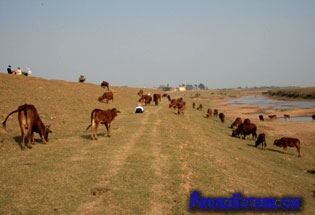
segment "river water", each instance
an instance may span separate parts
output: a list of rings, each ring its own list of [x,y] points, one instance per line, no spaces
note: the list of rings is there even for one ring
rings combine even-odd
[[[246,96],[238,98],[229,99],[227,103],[228,105],[233,106],[252,106],[265,107],[269,107],[275,110],[287,109],[296,108],[308,108],[312,109],[313,107],[315,110],[315,102],[311,101],[293,101],[277,100],[273,99],[263,96],[253,95],[249,95],[251,96]],[[305,117],[291,117],[290,121],[312,121],[312,118],[309,116]],[[283,117],[276,120],[283,121],[284,121]]]

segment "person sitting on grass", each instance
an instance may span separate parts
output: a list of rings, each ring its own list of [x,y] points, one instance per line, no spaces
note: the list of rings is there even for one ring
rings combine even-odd
[[[135,113],[143,113],[144,112],[144,108],[142,107],[140,103],[139,103],[137,107],[135,109]]]

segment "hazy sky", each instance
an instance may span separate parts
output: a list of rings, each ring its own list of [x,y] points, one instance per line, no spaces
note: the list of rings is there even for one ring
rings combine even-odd
[[[114,86],[145,87],[156,87],[163,85],[177,86],[181,84],[197,84],[202,83],[209,88],[231,88],[240,86],[245,87],[273,85],[282,86],[315,86],[315,0],[309,0],[142,0],[98,0],[19,0],[0,0],[0,71],[5,72],[10,63],[15,70],[19,65],[25,71],[29,66],[34,76],[50,79],[77,81],[81,74],[86,76],[87,82],[98,84],[105,80]]]

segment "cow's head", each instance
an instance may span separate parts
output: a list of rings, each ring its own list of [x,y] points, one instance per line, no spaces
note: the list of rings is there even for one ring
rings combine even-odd
[[[52,125],[47,125],[49,126],[45,126],[44,137],[44,138],[47,143],[49,139],[48,138],[48,134],[53,132],[50,130],[50,126]]]
[[[274,145],[278,146],[279,147],[283,146],[282,145],[282,144],[281,140],[277,139],[274,141]]]
[[[232,137],[234,137],[238,135],[238,132],[235,130],[233,130],[232,133]]]

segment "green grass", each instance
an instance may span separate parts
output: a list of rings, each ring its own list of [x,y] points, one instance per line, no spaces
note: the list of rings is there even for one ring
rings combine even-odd
[[[205,119],[207,108],[217,106],[211,99],[226,96],[219,91],[203,91],[201,100],[192,100],[188,94],[183,97],[187,104],[187,109],[184,116],[175,114],[175,110],[168,108],[168,100],[164,98],[159,106],[150,105],[145,107],[144,115],[134,115],[133,111],[138,102],[137,88],[112,87],[114,94],[114,102],[109,104],[97,102],[97,98],[105,91],[100,86],[86,83],[72,83],[63,81],[47,80],[33,77],[11,76],[0,73],[0,116],[4,119],[8,113],[25,103],[34,104],[45,124],[51,124],[52,133],[48,144],[42,144],[36,134],[37,143],[32,149],[20,150],[20,132],[16,114],[8,120],[6,129],[0,128],[0,179],[1,183],[0,214],[189,214],[189,195],[194,190],[200,191],[203,196],[229,197],[236,192],[241,192],[245,196],[276,197],[291,196],[303,198],[303,206],[301,214],[315,214],[314,197],[314,174],[310,174],[306,170],[314,170],[314,145],[308,144],[302,146],[302,158],[298,158],[296,150],[290,147],[287,155],[282,154],[280,148],[272,146],[273,136],[267,139],[267,150],[263,151],[253,147],[254,143],[251,139],[243,140],[231,137],[232,130],[228,127],[234,119],[227,118],[225,123],[221,123],[218,118]],[[90,131],[85,130],[90,123],[90,113],[95,108],[108,109],[116,106],[121,112],[112,124],[111,138],[103,137],[106,132],[105,126],[100,126],[98,131],[99,139],[95,141],[90,140]],[[193,101],[204,106],[203,112],[191,109]],[[181,97],[182,93],[171,93],[171,97]],[[143,89],[152,94],[159,90]],[[233,96],[239,92],[227,92]],[[247,214],[257,213],[249,211]],[[289,214],[298,213],[294,211]]]

